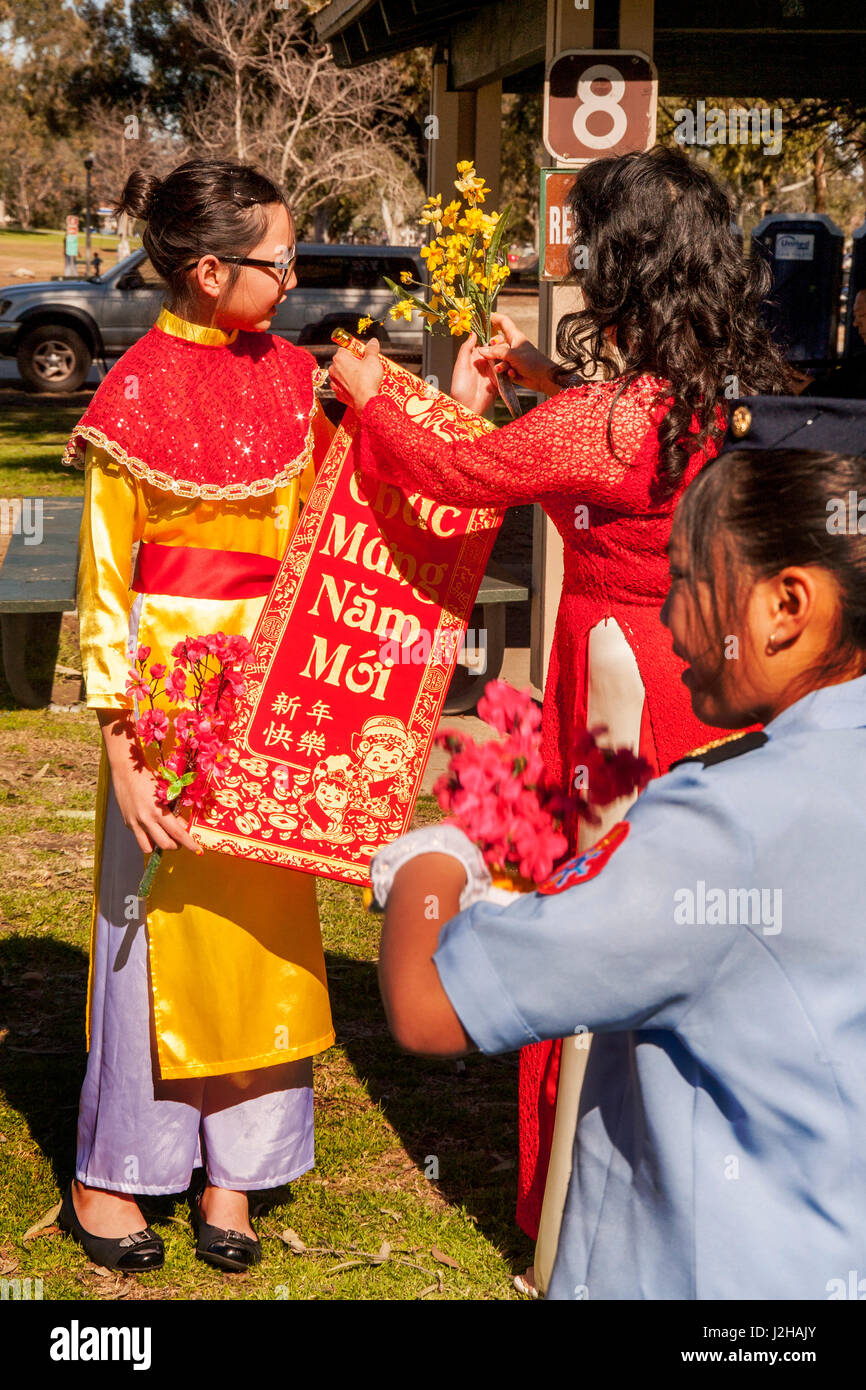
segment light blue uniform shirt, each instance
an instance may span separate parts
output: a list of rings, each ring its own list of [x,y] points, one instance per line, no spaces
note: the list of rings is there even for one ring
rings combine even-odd
[[[434,960],[444,987],[468,1034],[482,1051],[493,1054],[588,1029],[594,1034],[581,1102],[560,1243],[548,1295],[552,1299],[825,1299],[866,1272],[866,677],[808,694],[767,726],[765,745],[711,766],[687,762],[651,784],[627,815],[631,830],[598,875],[557,895],[526,894],[506,908],[479,902],[445,925]]]

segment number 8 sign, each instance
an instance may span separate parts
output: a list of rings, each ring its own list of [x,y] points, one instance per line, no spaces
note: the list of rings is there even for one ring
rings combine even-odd
[[[650,148],[654,144],[656,127],[657,77],[655,66],[645,54],[635,51],[612,50],[608,51],[572,51],[559,54],[550,65],[545,83],[544,144],[554,158],[573,165],[585,163],[601,156],[611,156]]]

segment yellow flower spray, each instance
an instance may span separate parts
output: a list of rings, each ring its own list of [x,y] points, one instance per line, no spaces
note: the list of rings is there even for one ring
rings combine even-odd
[[[397,301],[389,309],[390,318],[410,320],[414,311],[423,317],[427,331],[442,330],[455,337],[475,332],[480,343],[489,344],[492,334],[491,319],[500,289],[510,274],[507,262],[507,244],[503,239],[511,209],[486,212],[481,207],[490,191],[470,160],[458,162],[454,188],[463,196],[443,206],[441,193],[428,197],[418,223],[436,235],[421,251],[430,277],[429,299],[423,297],[426,288],[407,271],[401,272],[401,286],[384,276]],[[512,415],[520,414],[516,394],[509,378],[496,374],[497,386]],[[359,333],[372,324],[370,319],[361,319],[358,326]]]

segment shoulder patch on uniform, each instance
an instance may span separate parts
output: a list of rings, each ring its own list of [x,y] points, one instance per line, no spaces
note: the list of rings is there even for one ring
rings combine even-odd
[[[671,764],[670,770],[692,762],[700,761],[704,767],[712,766],[755,750],[767,742],[769,737],[762,731],[756,730],[741,734],[735,734],[714,741],[685,755]]]
[[[558,868],[550,878],[538,887],[536,891],[541,894],[557,894],[595,877],[605,865],[615,851],[624,841],[630,830],[630,823],[623,821],[613,826],[592,848],[569,860]]]

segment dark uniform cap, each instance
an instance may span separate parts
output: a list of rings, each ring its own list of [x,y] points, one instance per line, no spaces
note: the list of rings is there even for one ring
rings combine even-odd
[[[866,456],[866,401],[847,399],[815,398],[796,396],[752,396],[739,399],[733,408],[720,453],[738,449],[801,449],[830,452],[857,457]]]

